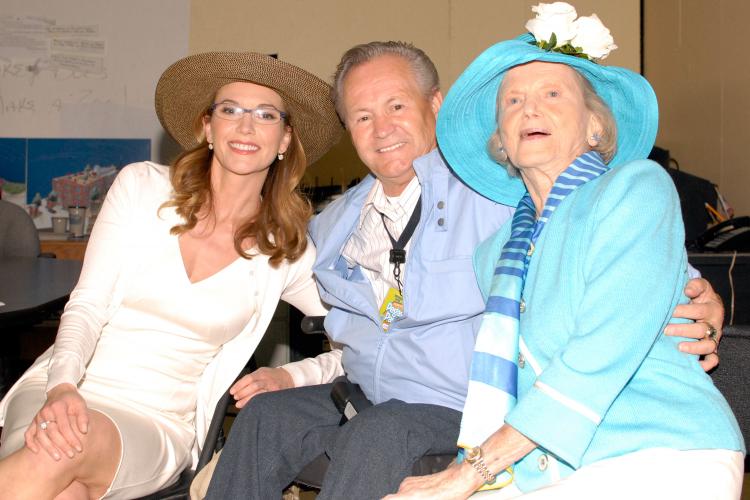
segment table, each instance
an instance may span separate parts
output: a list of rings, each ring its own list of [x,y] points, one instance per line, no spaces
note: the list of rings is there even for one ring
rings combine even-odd
[[[43,258],[2,257],[0,261],[0,302],[4,302],[5,306],[0,306],[0,329],[33,324],[43,320],[52,312],[63,306],[67,300],[78,279],[82,265],[80,261]]]
[[[88,237],[80,238],[71,238],[67,235],[59,235],[47,230],[39,230],[41,252],[46,253],[51,253],[55,254],[58,260],[77,260],[82,261],[84,256],[88,240]]]
[[[0,302],[4,302],[5,306],[0,306],[0,392],[1,397],[27,366],[29,360],[21,360],[21,337],[29,332],[32,326],[50,317],[52,313],[63,307],[77,282],[83,264],[79,261],[42,258],[12,258],[2,257],[0,261]]]

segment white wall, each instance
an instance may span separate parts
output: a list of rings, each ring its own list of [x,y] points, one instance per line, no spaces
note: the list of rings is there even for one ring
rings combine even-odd
[[[278,54],[281,59],[300,66],[328,81],[342,53],[353,45],[374,40],[402,40],[411,42],[424,50],[433,59],[441,76],[443,89],[446,90],[473,58],[494,43],[523,33],[525,22],[534,15],[529,8],[539,2],[528,0],[380,0],[376,2],[359,0],[281,0],[274,2],[251,0],[192,0],[191,9],[190,52],[194,53],[211,50],[244,50]],[[581,16],[596,13],[612,31],[619,48],[606,62],[640,71],[640,19],[639,0],[580,0],[573,2]],[[347,137],[307,173],[305,181],[314,185],[316,176],[320,185],[346,182],[354,177],[366,175],[367,169],[359,162],[350,142]]]

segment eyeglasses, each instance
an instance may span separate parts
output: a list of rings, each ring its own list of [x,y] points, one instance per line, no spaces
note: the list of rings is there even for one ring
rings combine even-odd
[[[277,124],[282,118],[286,118],[287,114],[279,110],[272,106],[260,106],[256,108],[249,109],[233,104],[225,102],[215,103],[209,107],[208,112],[210,114],[226,120],[237,121],[243,117],[245,113],[249,113],[254,123],[265,125]]]

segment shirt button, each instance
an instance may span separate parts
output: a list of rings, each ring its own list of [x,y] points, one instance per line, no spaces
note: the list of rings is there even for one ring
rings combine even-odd
[[[519,368],[523,369],[525,366],[525,359],[522,353],[519,353],[518,358],[518,364]]]
[[[526,309],[525,299],[521,299],[519,309],[520,313],[524,313]]]
[[[443,209],[445,205],[444,201],[439,201],[437,204],[437,208],[439,209]]]
[[[529,256],[532,256],[534,252],[535,248],[535,245],[532,243],[530,243],[530,246],[527,252],[528,257]]]
[[[548,465],[548,456],[545,454],[543,454],[538,457],[538,467],[540,471],[544,471],[547,469]]]
[[[444,220],[443,218],[439,218],[437,221],[437,223],[439,226],[443,226],[444,224]]]

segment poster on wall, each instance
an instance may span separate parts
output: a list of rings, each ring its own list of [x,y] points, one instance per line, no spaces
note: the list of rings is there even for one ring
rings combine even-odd
[[[150,159],[151,154],[150,139],[34,139],[0,138],[0,199],[17,204],[27,210],[38,229],[52,228],[53,218],[69,218],[71,208],[82,210],[86,219],[94,218],[120,168],[126,164]]]

